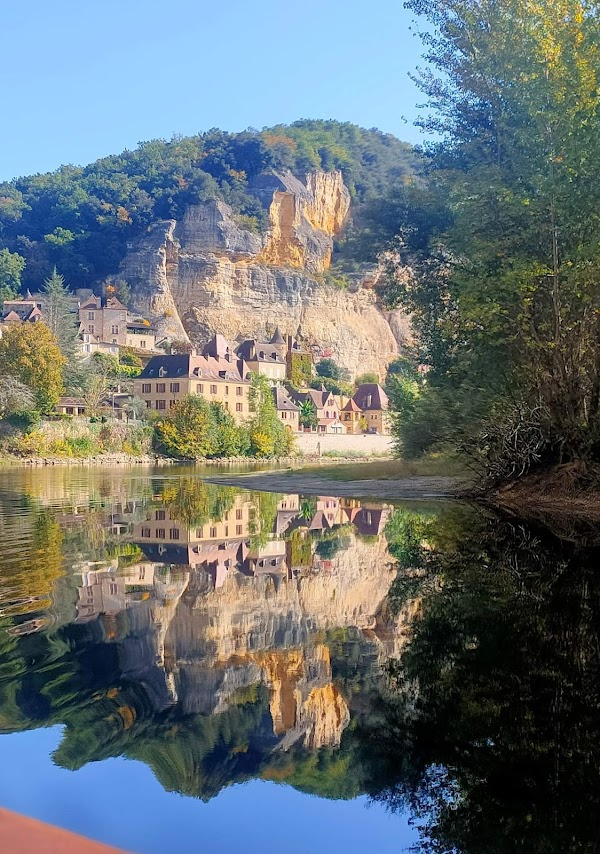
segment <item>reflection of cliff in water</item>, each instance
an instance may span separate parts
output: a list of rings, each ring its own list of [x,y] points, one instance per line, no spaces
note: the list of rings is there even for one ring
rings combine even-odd
[[[121,502],[104,520],[117,545],[109,543],[103,560],[91,556],[76,563],[76,616],[48,634],[31,619],[15,620],[6,633],[14,666],[13,675],[0,675],[0,726],[4,731],[60,722],[67,726],[55,760],[71,769],[107,756],[126,755],[147,761],[165,787],[208,798],[229,783],[255,776],[287,781],[307,790],[334,796],[356,795],[360,781],[349,778],[352,734],[338,750],[351,719],[365,714],[378,679],[378,665],[402,645],[401,618],[391,618],[385,600],[395,573],[383,533],[391,508],[328,497],[268,496],[187,484],[150,500]]]

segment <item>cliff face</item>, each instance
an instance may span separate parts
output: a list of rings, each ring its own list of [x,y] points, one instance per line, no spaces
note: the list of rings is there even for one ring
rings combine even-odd
[[[264,236],[247,228],[226,203],[214,199],[188,208],[182,219],[158,222],[130,249],[119,274],[130,283],[135,309],[152,318],[162,335],[203,344],[217,331],[228,338],[264,336],[267,329],[279,326],[283,333],[298,335],[308,346],[333,357],[353,373],[371,370],[383,375],[388,362],[398,354],[398,345],[408,334],[406,323],[382,311],[370,286],[357,283],[346,289],[325,283],[323,275],[330,265],[334,237],[341,232],[350,208],[350,198],[340,172],[311,172],[303,183],[289,173],[258,175],[251,188],[268,212],[269,226]]]

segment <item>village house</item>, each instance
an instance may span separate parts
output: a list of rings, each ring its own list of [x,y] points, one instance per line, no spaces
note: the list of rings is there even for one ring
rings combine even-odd
[[[156,333],[147,321],[131,318],[125,305],[115,297],[110,297],[103,303],[102,298],[93,294],[84,300],[79,307],[78,313],[80,326],[80,333],[84,342],[84,352],[94,352],[102,348],[98,345],[107,344],[149,351],[154,350],[156,342]]]
[[[246,362],[251,371],[265,376],[274,382],[283,382],[287,374],[286,346],[283,338],[277,329],[270,342],[261,342],[255,339],[248,339],[239,344],[236,350],[237,355]]]
[[[291,399],[284,388],[277,386],[272,389],[278,417],[289,431],[297,433],[300,428],[299,419],[300,409]]]
[[[240,423],[249,417],[249,370],[244,361],[236,357],[230,344],[221,336],[215,336],[204,349],[202,354],[193,353],[177,355],[156,355],[151,358],[138,378],[134,379],[134,394],[145,401],[147,408],[164,415],[178,401],[191,394],[199,395],[211,402],[218,401],[230,412],[236,422]]]
[[[356,435],[365,432],[366,422],[362,411],[353,398],[351,398],[341,407],[340,416],[341,420],[345,427],[347,433]]]
[[[9,324],[15,322],[25,322],[34,323],[43,319],[41,304],[32,299],[12,300],[5,300],[3,304],[2,324]]]
[[[341,434],[346,432],[346,428],[340,419],[340,411],[339,404],[334,395],[322,386],[321,389],[309,389],[305,391],[297,392],[293,395],[293,401],[300,407],[306,400],[310,400],[315,408],[316,412],[317,423],[316,432],[327,434]]]
[[[389,410],[389,400],[387,395],[381,386],[375,383],[367,383],[360,386],[357,390],[352,399],[362,412],[365,422],[366,433],[376,433],[384,435],[390,433]]]

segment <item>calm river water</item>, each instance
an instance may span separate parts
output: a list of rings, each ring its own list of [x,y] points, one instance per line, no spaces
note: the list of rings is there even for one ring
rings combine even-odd
[[[600,691],[600,530],[555,520],[551,526],[498,516],[457,503],[399,503],[343,498],[320,496],[269,494],[207,484],[196,469],[131,470],[62,468],[3,470],[0,481],[0,804],[130,851],[301,852],[403,851],[416,844],[430,852],[600,851],[599,769]]]

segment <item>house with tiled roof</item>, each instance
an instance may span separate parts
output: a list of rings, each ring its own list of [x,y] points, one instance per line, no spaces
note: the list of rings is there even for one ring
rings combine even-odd
[[[362,410],[352,397],[342,407],[340,411],[340,419],[344,425],[348,434],[360,434],[364,432],[366,426]]]
[[[35,323],[43,320],[43,315],[41,309],[41,305],[32,298],[29,298],[18,300],[5,300],[3,304],[3,309],[0,321],[0,337],[2,327],[17,323]]]
[[[293,401],[300,407],[306,400],[310,400],[316,411],[317,424],[315,432],[328,434],[330,433],[337,434],[344,433],[347,431],[340,418],[340,411],[339,404],[334,395],[322,386],[320,389],[310,389],[294,393],[293,397]]]
[[[286,428],[293,432],[297,432],[300,428],[299,420],[300,410],[298,406],[291,399],[285,389],[280,386],[275,386],[272,391],[278,416]]]
[[[389,412],[389,399],[383,388],[379,384],[373,383],[366,383],[359,386],[352,399],[362,412],[362,416],[365,420],[366,432],[382,434],[388,434],[390,431]]]
[[[127,347],[139,350],[152,351],[156,344],[156,333],[147,320],[131,317],[126,306],[115,296],[108,297],[104,302],[100,296],[91,294],[82,300],[78,312],[80,327],[80,334],[84,342],[84,352],[89,353],[104,349],[101,345],[109,344],[114,346]]]
[[[267,376],[271,381],[282,382],[286,377],[287,368],[285,344],[276,342],[275,338],[270,342],[262,342],[256,339],[247,339],[240,343],[236,350],[237,355],[246,362],[253,372]]]
[[[209,401],[219,401],[238,423],[249,417],[249,406],[250,372],[248,366],[234,354],[232,347],[216,335],[200,355],[195,352],[175,355],[156,355],[151,358],[139,376],[134,381],[134,394],[145,401],[148,409],[164,414],[180,400],[190,394],[197,394]],[[219,352],[223,355],[209,355]]]

